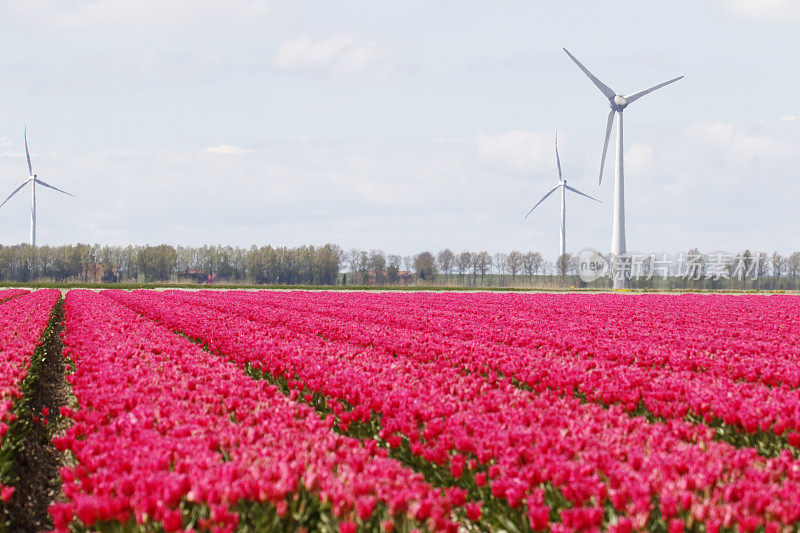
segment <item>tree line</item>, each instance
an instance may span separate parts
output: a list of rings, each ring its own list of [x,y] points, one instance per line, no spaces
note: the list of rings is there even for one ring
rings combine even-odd
[[[33,247],[22,244],[11,246],[0,246],[0,281],[26,282],[34,281],[123,283],[149,282],[242,283],[282,285],[374,285],[449,282],[471,285],[484,284],[491,274],[508,275],[513,279],[553,273],[554,265],[544,260],[539,252],[524,252],[498,253],[442,250],[435,254],[427,251],[411,256],[388,254],[381,250],[344,250],[336,244],[293,247],[253,246],[248,249],[230,246],[205,246],[199,247],[162,245],[154,246],[107,246],[83,244]]]
[[[494,253],[465,250],[457,253],[449,249],[406,256],[386,253],[382,250],[343,249],[335,244],[293,247],[253,246],[249,248],[226,246],[107,246],[83,244],[33,247],[24,245],[0,246],[0,281],[21,282],[39,281],[109,283],[151,283],[156,282],[291,285],[386,285],[431,284],[461,286],[521,286],[541,284],[585,286],[578,277],[578,259],[569,253],[550,263],[537,251],[517,251]],[[658,284],[655,262],[639,261],[635,287],[690,288],[746,288],[795,289],[800,275],[800,251],[787,255],[745,251],[725,258],[724,269],[726,276],[720,277],[720,257],[693,249],[684,254],[684,266],[671,270],[666,281]],[[604,287],[605,281],[601,280],[589,286]]]
[[[35,281],[124,283],[137,282],[188,282],[201,283],[304,284],[335,285],[339,279],[340,250],[336,245],[290,247],[254,246],[249,249],[229,246],[206,246],[198,247],[162,245],[154,246],[106,246],[82,244],[73,245],[32,247],[24,245],[0,246],[0,281],[28,282]]]
[[[493,255],[486,251],[475,252],[467,251],[456,253],[449,249],[442,250],[435,254],[426,250],[414,256],[387,255],[381,250],[366,251],[357,249],[351,249],[342,254],[343,269],[353,284],[395,284],[405,277],[421,282],[447,282],[468,285],[484,285],[488,276],[494,274],[504,276],[509,275],[512,281],[525,275],[532,282],[533,276],[552,273],[552,265],[544,260],[541,253],[532,251],[527,252],[513,251],[509,253],[498,253]]]

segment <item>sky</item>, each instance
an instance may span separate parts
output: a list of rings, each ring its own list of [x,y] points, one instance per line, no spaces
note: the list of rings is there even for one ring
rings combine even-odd
[[[558,255],[560,201],[554,195],[525,220],[529,208],[558,181],[552,142],[557,129],[564,173],[571,185],[603,201],[602,205],[575,195],[567,198],[567,250],[610,249],[614,158],[608,158],[602,186],[597,183],[608,102],[563,52],[564,45],[616,92],[631,93],[679,75],[687,77],[636,102],[625,111],[626,218],[628,250],[645,252],[773,250],[785,253],[800,249],[799,219],[800,69],[800,0],[623,0],[611,4],[592,1],[522,0],[289,1],[275,0],[9,0],[0,3],[0,195],[4,199],[27,175],[22,131],[27,126],[34,171],[44,180],[75,195],[75,199],[38,187],[38,243],[287,245],[337,243],[344,248],[379,249],[404,255],[426,250],[538,251],[552,260]],[[0,245],[28,241],[30,193],[26,188],[0,209]]]

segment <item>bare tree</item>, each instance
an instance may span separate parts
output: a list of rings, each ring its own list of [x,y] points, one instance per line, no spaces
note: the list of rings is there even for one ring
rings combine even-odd
[[[505,281],[505,276],[507,269],[508,264],[507,262],[508,254],[501,252],[499,252],[493,255],[493,265],[500,276],[500,286],[504,285]]]
[[[471,260],[471,265],[472,283],[474,286],[477,282],[477,275],[478,277],[480,259],[479,256],[480,254],[476,252],[472,252],[470,256]]]
[[[477,253],[474,262],[475,267],[481,276],[481,284],[483,285],[486,274],[490,271],[492,264],[492,259],[489,253],[485,251],[480,251],[482,252]]]
[[[772,273],[774,280],[775,288],[777,288],[778,281],[780,277],[784,275],[787,263],[787,259],[776,251],[771,255],[771,261]]]
[[[786,269],[787,275],[791,280],[791,285],[793,289],[796,287],[796,282],[797,278],[800,273],[800,252],[795,251],[787,258],[786,265]]]
[[[508,254],[507,261],[508,269],[511,274],[512,278],[512,285],[514,282],[515,278],[517,274],[522,268],[523,258],[523,254],[516,250],[514,250]]]
[[[759,290],[761,287],[761,280],[766,277],[769,266],[768,256],[766,252],[757,252],[754,256],[754,271],[759,282]]]
[[[542,267],[543,259],[539,252],[528,251],[523,257],[523,271],[529,276],[529,282],[532,282],[532,277],[538,274]]]
[[[555,266],[558,275],[562,277],[562,283],[567,274],[571,272],[572,268],[571,268],[573,261],[572,255],[569,253],[564,253],[558,257]]]
[[[361,252],[359,249],[353,248],[345,253],[345,262],[349,269],[351,275],[351,279],[352,283],[356,283],[356,275],[359,269],[361,258]]]
[[[453,252],[449,249],[445,249],[440,251],[437,255],[437,261],[439,270],[449,277],[452,273],[454,266],[455,260],[455,256]]]
[[[465,274],[469,272],[472,261],[472,254],[468,251],[464,251],[456,256],[455,261],[455,267],[458,274],[462,282]]]
[[[746,250],[738,254],[735,260],[735,266],[731,277],[740,281],[740,289],[746,289],[747,285],[747,279],[752,276],[752,269],[754,268],[755,260],[748,248]]]

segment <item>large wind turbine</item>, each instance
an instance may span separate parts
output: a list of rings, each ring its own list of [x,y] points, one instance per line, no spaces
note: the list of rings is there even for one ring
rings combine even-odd
[[[563,178],[560,160],[557,145],[557,135],[556,133],[555,144],[555,150],[558,173],[559,183],[539,200],[528,213],[525,218],[526,218],[548,197],[560,188],[561,190],[561,215],[560,238],[560,253],[559,258],[564,256],[566,252],[566,221],[565,217],[566,207],[566,191],[568,190],[596,201],[600,201],[568,185],[567,180]]]
[[[576,58],[564,47],[566,53],[589,78],[608,100],[611,108],[608,118],[604,145],[602,154],[599,178],[599,182],[602,183],[602,176],[615,113],[618,117],[613,214],[612,239],[611,249],[612,263],[619,257],[624,257],[626,252],[625,231],[624,200],[623,130],[623,112],[626,107],[640,98],[658,89],[682,79],[684,75],[627,96],[618,94],[597,78]],[[614,289],[627,287],[627,277],[614,274],[613,279]]]
[[[12,192],[0,205],[1,208],[12,197],[29,183],[31,183],[32,187],[31,219],[30,244],[32,247],[36,247],[36,185],[38,184],[55,190],[71,196],[73,195],[49,184],[40,179],[33,173],[27,140],[27,127],[24,132],[26,154],[29,174],[25,181]]]

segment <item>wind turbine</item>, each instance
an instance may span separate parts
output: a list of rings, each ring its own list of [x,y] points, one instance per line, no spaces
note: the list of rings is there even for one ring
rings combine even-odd
[[[26,154],[29,174],[25,181],[12,192],[3,202],[0,206],[1,207],[18,192],[30,182],[32,186],[31,221],[30,240],[30,246],[36,247],[36,185],[38,184],[55,190],[71,196],[73,195],[49,184],[40,179],[33,173],[27,140],[27,127],[24,132]]]
[[[626,288],[628,284],[627,277],[618,275],[613,266],[617,258],[623,258],[626,253],[624,203],[624,175],[623,152],[623,112],[626,107],[640,98],[658,89],[682,79],[683,75],[627,96],[619,95],[595,76],[576,58],[565,48],[562,48],[566,53],[589,78],[608,100],[611,108],[608,118],[604,145],[602,154],[599,178],[599,183],[603,182],[602,177],[608,146],[615,115],[618,116],[613,214],[612,239],[611,249],[613,286],[615,289]]]
[[[526,218],[548,197],[559,189],[561,189],[561,215],[560,238],[560,253],[559,258],[563,257],[566,252],[566,221],[565,217],[566,207],[566,191],[568,190],[577,194],[591,199],[601,203],[602,202],[568,185],[567,180],[563,178],[557,143],[557,134],[556,132],[555,143],[555,150],[558,173],[559,183],[542,197],[531,209],[525,217]]]

